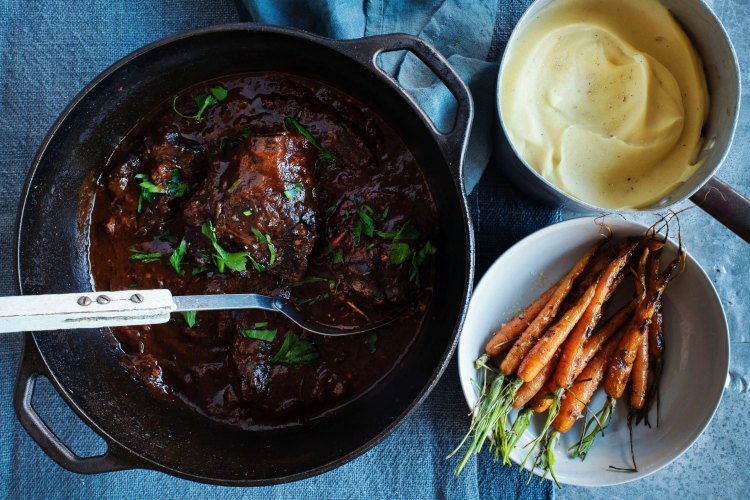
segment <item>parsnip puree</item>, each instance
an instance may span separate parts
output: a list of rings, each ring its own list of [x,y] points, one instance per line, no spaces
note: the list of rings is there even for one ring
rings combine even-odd
[[[668,10],[657,0],[555,0],[523,25],[507,47],[500,85],[501,114],[512,143],[524,160],[548,180],[571,195],[591,204],[608,208],[638,208],[658,201],[693,174],[698,167],[695,160],[702,145],[701,130],[707,115],[709,99],[702,63],[689,39]]]

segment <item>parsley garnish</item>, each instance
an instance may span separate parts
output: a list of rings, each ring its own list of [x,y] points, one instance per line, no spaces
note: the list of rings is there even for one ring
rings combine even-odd
[[[376,333],[372,333],[366,337],[365,342],[369,353],[372,354],[376,351],[376,343],[378,339],[377,335]]]
[[[331,259],[334,264],[340,264],[344,262],[343,253],[341,249],[334,249],[329,241],[326,241],[324,244],[325,254],[331,254]]]
[[[411,224],[409,220],[397,231],[385,231],[375,230],[375,234],[384,239],[391,239],[395,241],[414,240],[418,239],[420,234],[418,229]]]
[[[190,328],[194,327],[197,322],[196,320],[197,312],[198,311],[185,311],[183,312],[182,313],[183,317],[188,327],[189,328]]]
[[[330,164],[336,162],[336,156],[331,152],[322,148],[322,147],[307,129],[295,118],[288,116],[284,118],[285,125],[289,131],[296,131],[303,135],[310,144],[319,151],[319,158]]]
[[[202,94],[195,97],[195,102],[198,107],[198,110],[195,115],[185,115],[178,110],[176,106],[178,97],[176,94],[173,99],[173,110],[181,117],[187,119],[201,120],[202,116],[209,107],[217,105],[217,104],[227,98],[228,90],[221,86],[217,85],[210,88],[208,94]]]
[[[137,213],[141,213],[142,209],[142,203],[144,200],[150,203],[154,200],[156,194],[163,194],[164,190],[160,187],[152,182],[147,173],[140,173],[133,176],[137,179],[140,179],[139,187],[141,188],[137,208]]]
[[[243,337],[253,339],[260,340],[268,342],[272,342],[275,340],[277,333],[277,329],[264,329],[268,324],[268,322],[259,322],[254,324],[252,329],[244,329],[240,330],[240,333]]]
[[[251,227],[251,231],[258,240],[263,242],[267,244],[269,251],[270,256],[269,261],[269,265],[273,265],[275,263],[277,255],[277,251],[275,246],[272,242],[270,236],[267,234],[264,235],[262,232],[255,227]]]
[[[327,282],[332,290],[335,286],[335,280],[314,276],[308,276],[297,282],[291,282],[288,284],[292,287],[296,287],[314,283]]]
[[[302,183],[297,183],[284,191],[284,195],[290,202],[295,198],[297,193],[304,192],[304,187]]]
[[[131,254],[129,257],[130,260],[138,260],[144,263],[151,263],[159,261],[161,258],[161,254],[157,252],[152,252],[150,253],[131,247],[127,249]]]
[[[197,268],[194,267],[191,272],[191,275],[194,276],[207,271],[207,269],[203,267]]]
[[[245,210],[241,213],[246,216],[251,216],[253,213],[253,211],[249,209],[247,210]]]
[[[223,273],[226,267],[235,272],[246,271],[246,262],[249,255],[245,252],[228,252],[220,246],[217,240],[213,223],[210,221],[201,226],[201,233],[210,240],[215,251],[212,255],[219,272]],[[250,257],[257,271],[256,262]]]
[[[297,300],[297,305],[310,305],[318,303],[328,299],[330,297],[329,293],[323,293],[310,298],[305,298]]]
[[[167,184],[167,194],[175,198],[180,198],[184,196],[189,190],[189,184],[185,182],[180,181],[179,173],[177,169],[173,169],[171,177]]]
[[[400,242],[396,243],[393,243],[391,247],[390,259],[392,263],[396,265],[400,265],[404,263],[409,257],[411,253],[411,248],[407,243]]]
[[[411,267],[409,273],[409,279],[418,286],[420,285],[420,269],[425,260],[428,255],[433,255],[437,252],[437,248],[428,241],[424,245],[418,252],[414,252],[412,256]]]
[[[170,265],[174,268],[178,275],[184,276],[184,272],[181,268],[181,264],[182,260],[185,255],[187,247],[186,241],[183,238],[179,246],[174,250],[170,257]]]
[[[412,250],[408,244],[401,242],[396,242],[391,245],[391,250],[390,259],[393,264],[398,265],[404,264],[411,257],[411,266],[409,272],[409,280],[419,286],[420,284],[420,269],[428,255],[433,255],[437,252],[437,248],[428,241],[418,250]]]
[[[288,331],[286,336],[279,350],[269,361],[273,363],[284,363],[290,365],[302,364],[303,363],[313,361],[320,356],[313,343],[304,339],[300,339],[294,332]]]

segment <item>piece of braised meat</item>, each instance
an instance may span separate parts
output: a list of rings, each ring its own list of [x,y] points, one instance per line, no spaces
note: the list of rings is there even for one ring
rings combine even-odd
[[[302,135],[297,133],[283,133],[276,135],[250,136],[226,157],[215,159],[205,181],[186,206],[184,213],[187,222],[197,228],[209,221],[213,222],[218,240],[229,251],[247,251],[251,257],[274,275],[294,282],[305,276],[309,256],[316,242],[318,219],[313,174],[317,153]]]

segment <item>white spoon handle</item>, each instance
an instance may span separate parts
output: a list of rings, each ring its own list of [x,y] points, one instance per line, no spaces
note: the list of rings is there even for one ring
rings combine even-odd
[[[134,290],[110,292],[89,292],[81,293],[0,297],[0,333],[23,331],[32,331],[136,325],[164,323],[170,320],[170,313],[176,309],[171,293],[164,288],[154,290]]]

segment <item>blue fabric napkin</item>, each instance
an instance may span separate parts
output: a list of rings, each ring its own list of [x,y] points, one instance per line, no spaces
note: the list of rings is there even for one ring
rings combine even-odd
[[[42,452],[19,425],[12,409],[12,389],[22,347],[21,335],[4,337],[0,345],[0,498],[212,498],[236,496],[267,499],[276,498],[545,498],[551,496],[550,484],[526,483],[526,475],[497,465],[486,455],[471,461],[460,478],[453,477],[453,463],[444,459],[466,429],[467,419],[454,361],[428,400],[385,441],[361,457],[329,473],[287,485],[241,489],[201,485],[152,471],[128,471],[92,476],[77,475],[60,468]],[[3,0],[0,21],[0,228],[5,237],[0,239],[0,295],[15,294],[13,275],[14,229],[19,196],[27,170],[45,133],[71,98],[107,66],[141,46],[168,35],[199,27],[242,20],[243,12],[230,0],[207,2],[196,0],[94,0],[73,5],[62,1],[38,2]],[[339,2],[255,2],[248,5],[256,20],[297,26],[330,36],[351,37],[395,31],[412,32],[432,42],[449,57],[475,92],[478,114],[471,154],[471,183],[477,180],[490,152],[487,143],[491,120],[491,98],[496,68],[494,64],[522,3],[501,0],[485,1],[459,6],[457,1],[359,2],[347,0]],[[478,234],[479,272],[500,252],[521,237],[557,218],[555,213],[524,202],[493,168],[471,198]],[[35,391],[34,406],[65,443],[82,456],[103,452],[104,444],[64,403],[46,381]],[[404,84],[420,96],[425,107],[440,117],[442,97],[431,94],[434,82],[407,58],[390,62]]]

